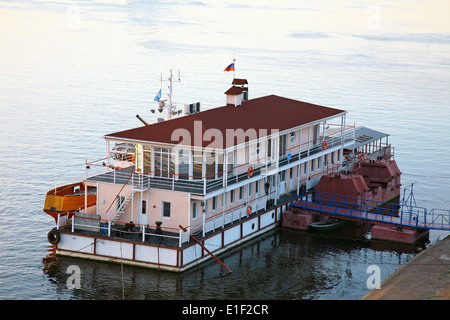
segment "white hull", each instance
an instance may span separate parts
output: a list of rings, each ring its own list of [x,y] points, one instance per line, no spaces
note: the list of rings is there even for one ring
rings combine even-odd
[[[60,232],[61,239],[57,246],[56,254],[108,262],[113,262],[155,269],[180,272],[196,266],[212,257],[201,246],[193,241],[181,248],[149,244],[127,240],[67,232]],[[282,210],[288,205],[283,205],[233,224],[201,239],[202,244],[215,255],[217,255],[273,229],[279,224]]]

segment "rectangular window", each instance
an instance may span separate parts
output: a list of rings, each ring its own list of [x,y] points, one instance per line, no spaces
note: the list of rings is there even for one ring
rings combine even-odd
[[[155,176],[169,178],[175,173],[175,160],[172,154],[172,149],[166,148],[155,147],[155,172]]]
[[[259,181],[256,181],[255,184],[255,194],[258,195],[259,193]]]
[[[253,196],[252,195],[252,188],[253,184],[251,182],[248,186],[249,189],[248,190],[249,197]]]
[[[192,218],[195,219],[197,218],[198,214],[198,202],[193,202],[192,214]]]
[[[162,217],[165,218],[170,218],[171,212],[171,203],[169,202],[164,202],[163,200],[162,205]]]
[[[287,142],[287,136],[286,134],[279,136],[279,153],[281,158],[284,158],[285,154],[286,156]]]
[[[216,196],[212,198],[212,209],[214,212],[217,208],[217,198]]]
[[[239,200],[242,200],[243,198],[243,187],[240,187],[239,190]]]
[[[186,149],[180,149],[179,152],[178,167],[179,179],[183,179],[188,180],[189,178],[190,157],[190,151]]]
[[[234,190],[231,190],[230,193],[230,203],[234,203]]]
[[[142,214],[146,214],[147,208],[147,200],[142,200],[141,205],[141,212]]]

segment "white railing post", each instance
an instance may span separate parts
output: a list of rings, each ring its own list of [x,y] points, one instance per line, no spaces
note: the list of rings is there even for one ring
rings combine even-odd
[[[57,226],[56,227],[58,231],[60,227],[60,214],[58,214],[57,219]]]
[[[73,233],[74,232],[75,218],[75,212],[72,218],[72,222],[71,231]]]
[[[108,237],[112,236],[111,235],[111,220],[108,220]]]
[[[142,225],[142,242],[145,242],[145,225]]]

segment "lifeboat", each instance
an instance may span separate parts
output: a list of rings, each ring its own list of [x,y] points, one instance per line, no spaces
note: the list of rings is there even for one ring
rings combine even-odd
[[[56,221],[59,214],[65,215],[66,214],[73,215],[74,212],[80,209],[84,209],[85,203],[85,198],[87,195],[87,208],[96,205],[97,191],[97,187],[87,186],[87,190],[83,182],[78,182],[76,183],[66,185],[49,190],[46,195],[43,211],[53,217]]]

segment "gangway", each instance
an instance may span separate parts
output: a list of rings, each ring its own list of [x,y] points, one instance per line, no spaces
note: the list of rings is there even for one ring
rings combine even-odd
[[[292,195],[290,206],[322,213],[345,220],[350,220],[383,224],[389,224],[394,225],[399,228],[404,227],[410,227],[415,229],[434,230],[441,230],[450,231],[450,210],[442,209],[433,209],[429,211],[425,208],[416,205],[410,201],[403,201],[399,204],[385,203],[366,199],[362,199],[340,195],[314,191],[307,191],[301,194]]]

